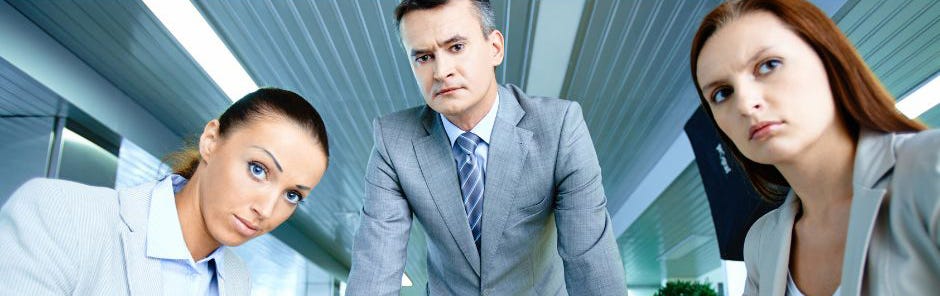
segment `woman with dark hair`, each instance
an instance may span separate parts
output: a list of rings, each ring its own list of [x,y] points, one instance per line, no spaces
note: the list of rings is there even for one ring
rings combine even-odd
[[[744,254],[747,270],[746,295],[855,295],[926,295],[940,292],[940,196],[940,134],[898,113],[893,100],[835,24],[815,6],[803,0],[745,0],[725,2],[706,16],[691,44],[691,72],[703,106],[718,128],[719,133],[758,192],[767,199],[784,201],[783,205],[756,221],[745,238]]]
[[[28,182],[15,192],[0,212],[0,262],[3,272],[0,282],[0,292],[22,295],[223,295],[248,295],[251,289],[247,271],[242,261],[226,246],[237,246],[251,239],[271,231],[287,219],[321,179],[327,167],[329,154],[326,130],[319,114],[306,100],[293,92],[271,88],[263,88],[247,95],[233,104],[218,118],[207,123],[199,139],[198,146],[173,154],[175,173],[159,181],[120,191],[59,180],[35,179]]]

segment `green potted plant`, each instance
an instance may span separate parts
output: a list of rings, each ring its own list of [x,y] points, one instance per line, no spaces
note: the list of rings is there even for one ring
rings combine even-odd
[[[664,286],[659,289],[653,296],[717,296],[717,292],[712,288],[710,284],[706,282],[704,283],[676,280],[678,281],[670,281]]]

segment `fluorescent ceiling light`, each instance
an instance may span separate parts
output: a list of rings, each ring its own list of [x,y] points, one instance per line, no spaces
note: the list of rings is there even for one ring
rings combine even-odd
[[[409,277],[408,278],[407,274],[403,273],[402,280],[402,286],[405,287],[409,287],[413,286],[413,284]]]
[[[257,86],[234,56],[228,49],[189,0],[143,0],[144,3],[184,48],[233,102],[248,93],[255,90]]]
[[[900,99],[896,106],[898,110],[910,118],[916,118],[937,105],[940,101],[940,74],[937,74],[926,83],[922,85],[904,97]]]
[[[85,146],[97,148],[103,150],[96,144],[82,136],[66,128],[67,129],[63,129],[63,136],[64,140]]]

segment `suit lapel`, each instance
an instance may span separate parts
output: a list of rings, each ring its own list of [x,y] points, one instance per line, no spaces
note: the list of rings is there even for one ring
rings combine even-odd
[[[455,163],[446,134],[441,123],[437,118],[437,113],[426,107],[421,117],[429,136],[414,139],[413,144],[420,169],[429,189],[431,197],[456,243],[478,276],[480,272],[480,256],[477,251],[469,226],[465,210],[463,205]]]
[[[226,276],[227,270],[224,269],[228,266],[231,266],[230,259],[233,255],[230,250],[226,249],[221,257],[215,259],[222,262],[216,262],[216,276],[219,294],[219,296],[223,296],[238,295],[238,290],[234,281],[228,281]]]
[[[858,295],[865,264],[873,226],[884,197],[886,190],[882,189],[870,189],[857,186],[854,191],[844,253],[841,282],[842,295]]]
[[[162,295],[163,287],[161,267],[159,261],[149,259],[146,255],[146,248],[147,222],[150,199],[155,182],[143,185],[119,192],[119,200],[121,217],[127,227],[122,230],[121,237],[125,261],[126,274],[131,295]]]
[[[122,235],[128,283],[131,295],[162,295],[162,273],[159,261],[149,259],[146,255],[146,232],[138,232],[124,231]]]
[[[222,258],[217,258],[216,269],[216,273],[220,296],[243,295],[248,295],[250,291],[250,286],[249,277],[241,267],[243,266],[235,253],[231,249],[227,248],[223,252]]]
[[[792,191],[788,195],[786,201],[781,207],[781,211],[774,230],[767,243],[759,246],[766,249],[767,254],[776,254],[776,257],[761,258],[757,260],[772,260],[770,264],[766,264],[760,265],[761,282],[760,286],[767,287],[771,287],[769,295],[775,296],[784,296],[786,291],[787,279],[789,272],[789,259],[792,240],[792,232],[795,220],[795,217],[799,210],[800,204],[799,200]],[[761,295],[768,295],[767,293],[761,293]]]
[[[859,136],[859,140],[855,159],[853,179],[853,195],[843,261],[841,283],[841,294],[846,295],[859,295],[872,233],[879,211],[887,192],[882,186],[878,186],[880,180],[884,178],[894,166],[895,162],[894,149],[895,135],[878,133],[862,129]]]
[[[508,216],[514,204],[514,194],[519,178],[524,175],[523,167],[533,134],[529,131],[516,126],[525,113],[518,104],[517,97],[505,88],[500,87],[500,103],[490,142],[484,186],[484,211],[482,219],[481,250],[484,268],[494,263]]]

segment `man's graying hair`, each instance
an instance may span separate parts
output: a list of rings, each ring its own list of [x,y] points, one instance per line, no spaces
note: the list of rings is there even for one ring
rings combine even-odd
[[[418,10],[432,9],[447,3],[452,0],[404,0],[395,8],[395,15],[396,27],[400,28],[401,20],[407,13]],[[469,0],[476,9],[476,13],[480,19],[481,29],[485,38],[488,38],[489,34],[495,30],[495,13],[489,0]]]

